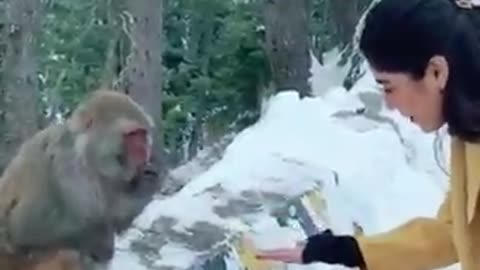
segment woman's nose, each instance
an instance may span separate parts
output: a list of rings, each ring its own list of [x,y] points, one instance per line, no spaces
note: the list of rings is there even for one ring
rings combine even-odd
[[[398,109],[398,107],[396,103],[394,98],[389,94],[385,94],[384,97],[387,108],[391,110],[396,109]]]

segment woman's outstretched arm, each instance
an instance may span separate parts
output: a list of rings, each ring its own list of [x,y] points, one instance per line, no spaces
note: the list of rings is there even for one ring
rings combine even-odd
[[[390,231],[372,236],[360,236],[356,237],[359,246],[365,262],[367,270],[381,270],[385,269],[394,270],[421,270],[434,269],[451,265],[457,262],[458,260],[452,237],[452,221],[450,209],[450,193],[449,193],[439,210],[436,218],[416,218]]]

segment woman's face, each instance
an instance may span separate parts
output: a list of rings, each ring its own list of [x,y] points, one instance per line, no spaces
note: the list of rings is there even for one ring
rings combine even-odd
[[[387,105],[391,108],[396,109],[404,116],[409,118],[421,128],[425,132],[429,132],[437,130],[443,125],[444,121],[442,114],[443,93],[448,77],[448,65],[444,57],[433,57],[427,67],[423,78],[418,79],[414,78],[408,73],[396,72],[385,72],[372,68],[373,74],[376,80],[383,88]]]

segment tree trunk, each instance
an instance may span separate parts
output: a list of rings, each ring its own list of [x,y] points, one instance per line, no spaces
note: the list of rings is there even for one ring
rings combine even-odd
[[[103,4],[106,11],[106,14],[104,19],[109,26],[110,30],[114,32],[113,36],[109,43],[106,54],[106,57],[103,74],[100,82],[101,88],[110,89],[114,87],[114,81],[118,75],[120,63],[120,55],[118,55],[118,49],[120,41],[121,33],[122,28],[119,22],[120,13],[122,2],[110,0],[106,0]]]
[[[355,30],[356,26],[361,15],[361,12],[358,7],[359,5],[358,0],[330,0],[330,8],[332,17],[342,49],[349,45],[351,43]]]
[[[163,161],[164,155],[163,151],[162,112],[162,51],[161,47],[162,31],[162,16],[163,10],[162,1],[158,0],[138,0],[134,1],[127,1],[127,7],[132,17],[131,26],[131,53],[128,60],[126,76],[125,91],[136,101],[143,106],[146,110],[153,118],[156,125],[156,129],[154,149],[154,166],[164,174],[164,166]]]
[[[264,14],[266,41],[266,50],[270,62],[273,78],[277,91],[292,90],[298,91],[301,97],[308,96],[311,92],[308,80],[310,76],[310,65],[311,67],[309,32],[309,16],[308,8],[310,7],[309,0],[265,0]]]
[[[36,44],[36,37],[41,27],[41,3],[37,0],[11,0],[6,2],[6,18],[4,34],[6,41],[6,50],[5,59],[3,65],[3,72],[1,106],[3,112],[2,119],[2,125],[0,147],[0,169],[3,169],[16,152],[18,147],[23,141],[31,136],[39,129],[42,121],[43,115],[40,110],[40,103],[37,76],[37,62],[35,50]]]
[[[114,38],[111,39],[109,43],[103,74],[101,80],[101,88],[110,89],[113,87],[114,80],[118,74],[117,73],[117,68],[119,64],[118,61],[118,55],[116,54],[119,41],[119,34],[115,34]]]
[[[360,52],[354,50],[353,41],[353,37],[355,30],[356,26],[363,14],[367,9],[372,2],[371,0],[354,0],[352,6],[355,7],[356,13],[355,18],[353,23],[349,22],[351,29],[351,33],[347,43],[345,47],[346,49],[343,53],[342,58],[339,64],[342,65],[349,63],[350,66],[346,76],[343,82],[343,86],[348,90],[364,75],[365,71],[362,66],[364,59]],[[334,1],[340,2],[345,0],[334,0]]]

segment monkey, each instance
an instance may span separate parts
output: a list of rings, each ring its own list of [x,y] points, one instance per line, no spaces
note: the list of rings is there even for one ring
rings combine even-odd
[[[80,269],[91,269],[91,264],[108,262],[112,259],[114,251],[114,235],[126,229],[151,199],[160,182],[154,169],[147,166],[152,155],[153,130],[155,126],[151,116],[146,113],[142,107],[125,94],[111,90],[100,89],[94,92],[76,108],[65,122],[52,124],[39,132],[21,145],[16,156],[11,160],[0,179],[0,265],[2,260],[1,256],[23,255],[23,257],[46,254],[61,250],[75,250],[86,262]]]

